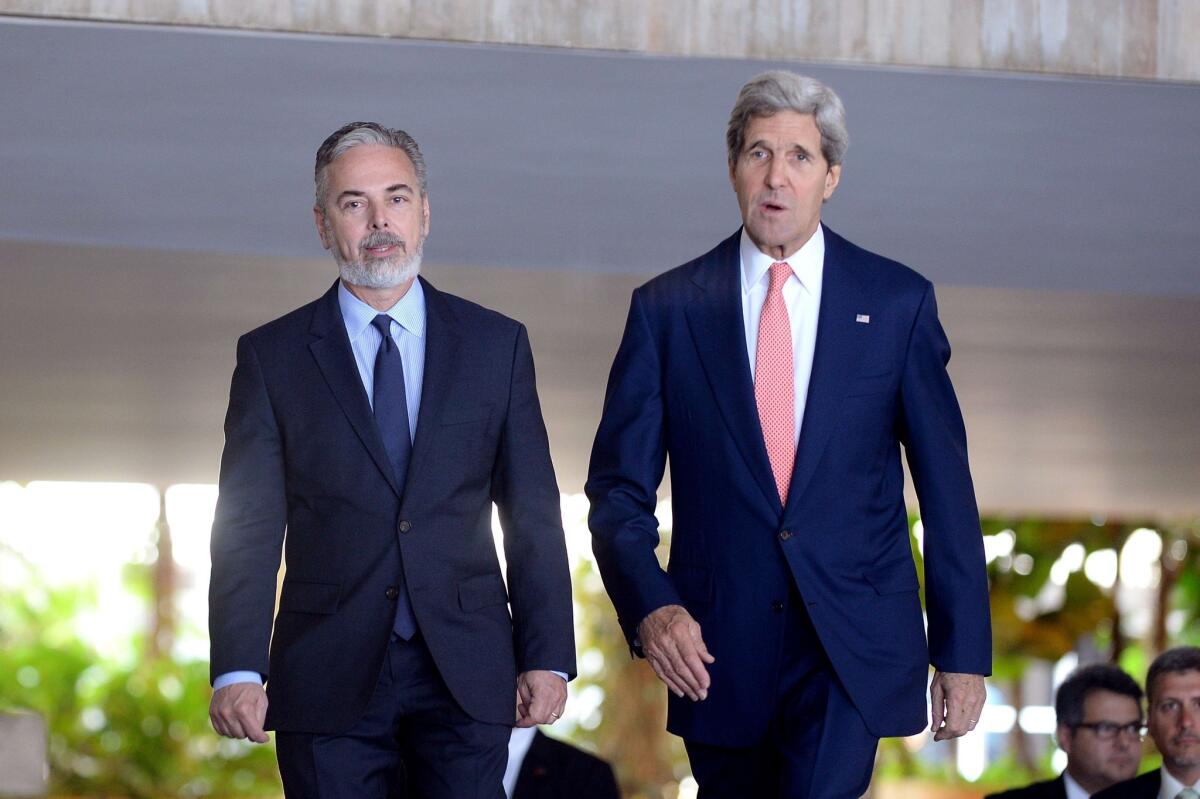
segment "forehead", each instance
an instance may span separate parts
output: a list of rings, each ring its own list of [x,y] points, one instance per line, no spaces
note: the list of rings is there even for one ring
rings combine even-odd
[[[770,116],[752,116],[746,126],[744,138],[746,147],[759,142],[777,148],[785,148],[799,145],[813,151],[819,151],[820,141],[820,133],[812,114],[803,114],[793,111],[781,111]]]
[[[1156,677],[1154,686],[1154,697],[1156,702],[1166,698],[1187,698],[1200,697],[1200,671],[1191,670],[1183,672],[1164,672]]]
[[[351,148],[329,164],[328,171],[329,190],[334,193],[349,189],[363,190],[384,187],[399,183],[406,184],[417,190],[415,169],[409,157],[399,148],[378,144],[364,144]]]
[[[1140,707],[1137,701],[1128,696],[1104,689],[1092,690],[1086,697],[1083,706],[1085,722],[1105,720],[1119,722],[1127,720],[1137,720],[1140,716]]]

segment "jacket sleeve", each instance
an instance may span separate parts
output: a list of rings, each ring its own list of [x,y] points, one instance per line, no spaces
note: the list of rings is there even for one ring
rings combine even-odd
[[[666,605],[683,604],[669,577],[661,567],[654,551],[659,543],[658,522],[654,515],[657,489],[664,475],[666,452],[661,368],[655,342],[640,293],[634,293],[622,340],[612,365],[602,416],[593,447],[586,490],[591,503],[589,518],[594,552],[606,589],[614,604],[626,638],[637,653],[637,627],[649,612]]]
[[[551,670],[574,676],[576,671],[570,575],[561,518],[561,500],[550,456],[548,438],[537,393],[533,358],[525,327],[520,325],[515,339],[509,400],[492,477],[492,499],[496,503],[503,532],[508,585],[513,614],[515,652],[518,671]]]
[[[988,587],[978,510],[968,464],[966,434],[961,412],[947,369],[951,348],[938,318],[932,284],[926,284],[910,335],[901,382],[901,416],[900,433],[918,498],[924,533],[924,566],[930,655],[932,664],[941,671],[989,675],[991,671],[991,638]]]
[[[220,469],[219,491],[210,543],[212,567],[209,594],[209,627],[211,643],[210,679],[232,671],[256,671],[266,679],[278,573],[286,519],[283,451],[257,352],[248,336],[240,338],[225,425],[225,445]]]

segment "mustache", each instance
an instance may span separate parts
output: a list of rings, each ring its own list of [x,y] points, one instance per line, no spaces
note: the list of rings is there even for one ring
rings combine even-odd
[[[389,232],[381,230],[377,230],[369,234],[360,242],[359,246],[360,252],[364,252],[369,248],[374,248],[388,246],[397,246],[407,254],[407,247],[404,239]]]

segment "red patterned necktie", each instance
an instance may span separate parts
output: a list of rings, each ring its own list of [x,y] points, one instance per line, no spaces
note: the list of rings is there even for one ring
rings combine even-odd
[[[792,271],[788,263],[777,263],[771,265],[768,291],[760,314],[755,363],[755,397],[767,452],[781,501],[785,503],[792,474],[796,452],[795,423],[795,392],[791,325],[781,289]]]

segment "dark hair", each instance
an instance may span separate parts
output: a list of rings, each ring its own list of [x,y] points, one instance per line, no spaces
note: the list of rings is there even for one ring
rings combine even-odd
[[[1148,697],[1152,702],[1155,691],[1155,684],[1158,677],[1165,673],[1180,673],[1190,671],[1200,672],[1200,648],[1189,646],[1181,646],[1164,651],[1150,665],[1146,680],[1146,688]]]
[[[1092,664],[1075,669],[1059,687],[1055,699],[1055,709],[1058,724],[1070,727],[1083,723],[1084,705],[1087,697],[1096,690],[1103,690],[1130,697],[1140,705],[1143,694],[1142,690],[1131,676],[1116,666],[1105,664]]]
[[[422,197],[427,193],[427,176],[425,162],[416,141],[406,131],[386,127],[376,122],[352,122],[343,126],[326,138],[317,151],[314,170],[316,203],[318,208],[324,210],[327,185],[327,169],[332,162],[352,148],[364,144],[378,144],[393,147],[404,152],[413,165]]]

